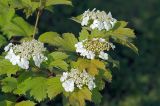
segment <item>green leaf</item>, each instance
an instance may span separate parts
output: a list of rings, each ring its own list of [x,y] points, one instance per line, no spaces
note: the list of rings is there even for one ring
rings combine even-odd
[[[114,27],[113,30],[115,30],[119,28],[123,28],[127,26],[128,22],[122,21],[117,21],[117,22]]]
[[[22,79],[24,80],[19,82],[21,83],[18,83],[17,89],[13,92],[16,94],[22,94],[26,95],[26,93],[27,91],[30,95],[31,96],[36,100],[39,102],[44,100],[45,98],[46,100],[47,95],[47,91],[46,93],[47,87],[47,79],[43,77],[29,77],[24,79]],[[27,77],[29,75],[28,73]]]
[[[60,77],[53,77],[55,78],[51,78],[47,80],[47,92],[48,96],[50,99],[54,98],[63,91],[62,83],[60,81]]]
[[[68,57],[69,56],[65,53],[56,51],[57,52],[53,52],[49,54],[54,60],[60,59],[61,60],[67,59]]]
[[[49,60],[50,58],[49,65],[51,67],[53,67],[60,68],[67,71],[68,69],[68,64],[63,60],[68,58],[68,55],[62,52],[53,52],[49,54]]]
[[[4,2],[5,1],[1,2],[0,3],[0,10],[1,8],[0,15],[0,28],[4,26],[5,24],[6,26],[6,23],[10,22],[13,17],[15,14],[15,10],[12,8],[8,8],[10,7],[6,4],[7,5],[3,4]]]
[[[101,102],[102,95],[100,93],[97,89],[93,89],[92,92],[92,99],[95,104],[100,104]]]
[[[107,70],[104,70],[103,78],[107,81],[110,82],[112,81],[112,76],[111,71]]]
[[[50,44],[54,46],[58,46],[62,45],[63,41],[63,40],[58,33],[54,32],[47,32],[41,35],[40,36],[38,40],[44,43],[46,43]]]
[[[50,44],[54,46],[60,47],[59,48],[59,49],[67,51],[75,51],[76,47],[75,49],[75,45],[78,41],[75,36],[71,33],[64,33],[62,37],[62,39],[59,34],[55,32],[47,32],[45,33],[41,35],[40,34],[39,41]]]
[[[98,29],[94,29],[93,31],[92,29],[91,36],[93,38],[98,37],[102,37],[102,39],[105,35],[105,31],[99,31]]]
[[[116,29],[118,30],[110,33],[108,34],[110,34],[112,39],[116,42],[123,45],[128,47],[132,49],[134,52],[138,54],[138,50],[136,46],[133,44],[132,43],[132,39],[136,38],[135,37],[135,35],[133,31],[134,30],[132,30],[128,28],[119,28],[121,29]]]
[[[76,17],[73,17],[70,19],[78,23],[81,23],[82,19],[82,15],[80,15]]]
[[[30,95],[34,97],[34,99],[35,99],[39,102],[45,99],[47,96],[46,89],[47,91],[47,83],[45,82],[47,82],[46,78],[40,77],[34,77],[36,78],[32,78],[30,83],[27,84],[30,85]]]
[[[47,0],[46,5],[46,6],[57,5],[63,4],[68,5],[72,5],[72,4],[71,0]]]
[[[29,100],[26,101],[22,101],[18,103],[15,104],[15,106],[35,106],[37,104]]]
[[[2,80],[2,91],[6,93],[12,92],[15,88],[16,90],[17,84],[17,82],[16,78],[10,77],[6,77],[6,78]]]
[[[10,101],[4,100],[6,101],[0,101],[0,106],[14,106],[14,103]]]
[[[14,17],[16,18],[12,19],[12,21],[4,26],[3,25],[2,31],[3,31],[5,35],[6,33],[9,37],[14,36],[31,36],[33,33],[34,27],[25,21],[23,18],[19,17]]]
[[[5,38],[1,35],[0,36],[0,48],[6,44],[7,42]]]
[[[56,61],[52,61],[49,65],[50,66],[60,68],[67,71],[68,69],[68,65],[65,61],[61,60],[54,60]]]
[[[4,59],[0,59],[0,75],[7,74],[7,76],[11,76],[12,74],[16,74],[16,73],[19,69],[20,68],[16,65],[12,65],[8,60]]]
[[[92,94],[88,88],[84,88],[80,90],[74,92],[69,95],[69,103],[73,106],[85,106],[85,100],[91,101],[91,96]]]
[[[112,67],[115,68],[120,68],[120,64],[118,60],[114,60],[109,54],[109,57],[108,62],[112,63]]]
[[[21,94],[25,95],[26,93],[30,88],[31,87],[27,85],[30,85],[31,79],[31,77],[28,78],[24,80],[24,81],[20,83],[18,81],[17,89],[14,90],[14,94],[23,95]]]
[[[111,33],[115,34],[113,35],[116,36],[121,37],[134,38],[136,37],[134,31],[132,29],[126,28],[118,28],[118,29]]]
[[[95,59],[90,61],[90,60],[80,58],[76,61],[78,62],[72,62],[72,66],[75,68],[77,68],[82,71],[83,69],[87,69],[88,73],[94,76],[97,75],[98,75],[99,69],[101,69],[105,70],[105,63],[104,65],[103,61],[97,60]]]
[[[75,45],[78,41],[76,37],[71,33],[64,33],[63,36],[63,42],[62,49],[66,50],[67,51],[75,51]]]
[[[81,41],[89,38],[90,36],[89,32],[85,29],[83,28],[79,34],[79,41]]]

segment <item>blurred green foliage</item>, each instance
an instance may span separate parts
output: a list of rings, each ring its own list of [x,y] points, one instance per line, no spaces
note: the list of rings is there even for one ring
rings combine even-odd
[[[104,10],[107,12],[111,11],[114,17],[119,20],[125,20],[129,22],[129,26],[134,29],[137,35],[136,44],[139,49],[139,54],[138,56],[131,51],[127,48],[122,48],[117,45],[115,58],[119,57],[120,63],[120,70],[112,69],[113,73],[113,79],[112,83],[108,83],[103,91],[103,98],[102,102],[100,106],[160,106],[160,63],[159,59],[160,49],[160,26],[159,28],[160,22],[160,0],[73,0],[73,7],[67,6],[57,6],[52,9],[53,13],[49,12],[44,12],[40,20],[40,25],[39,27],[40,33],[46,31],[69,32],[67,31],[77,34],[80,32],[80,25],[68,19],[72,16],[76,16],[82,13],[89,8],[90,9],[96,8],[100,10]],[[29,18],[31,23],[35,21],[31,18]],[[87,105],[91,106],[94,104],[89,104]],[[57,103],[57,106],[61,104]]]

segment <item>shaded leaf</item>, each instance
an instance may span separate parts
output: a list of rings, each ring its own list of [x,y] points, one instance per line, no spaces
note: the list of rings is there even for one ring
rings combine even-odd
[[[5,36],[4,38],[1,34],[0,36],[0,48],[6,44],[7,42],[5,38]]]
[[[35,106],[37,104],[29,100],[26,101],[22,101],[18,103],[15,104],[15,106]]]
[[[95,104],[100,104],[101,102],[102,95],[100,93],[97,89],[93,89],[92,92],[92,99]]]
[[[5,101],[0,101],[0,106],[14,106],[14,103],[10,101],[4,100]]]
[[[66,5],[72,5],[72,4],[71,0],[47,0],[46,5],[46,6],[57,5],[63,4]]]

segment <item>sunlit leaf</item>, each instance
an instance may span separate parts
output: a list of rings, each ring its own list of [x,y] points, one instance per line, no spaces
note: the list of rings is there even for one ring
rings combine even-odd
[[[16,73],[19,69],[19,67],[15,65],[11,65],[13,64],[8,61],[9,60],[4,59],[0,59],[0,75],[7,74],[7,76],[11,76],[12,74],[16,74]]]
[[[6,78],[2,80],[2,91],[6,93],[10,93],[9,92],[11,93],[15,88],[16,90],[17,85],[17,81],[16,78],[10,77],[6,77]]]
[[[51,99],[55,97],[63,91],[62,83],[60,82],[60,78],[58,77],[53,77],[55,78],[51,78],[47,80],[47,89],[48,97]]]

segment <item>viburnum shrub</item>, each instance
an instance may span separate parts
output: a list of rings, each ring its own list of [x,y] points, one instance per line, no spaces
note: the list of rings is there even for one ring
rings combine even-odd
[[[62,97],[62,101],[64,106],[85,106],[85,101],[93,102],[98,105],[101,101],[102,96],[100,92],[102,90],[105,88],[105,82],[112,82],[112,72],[110,69],[113,67],[118,67],[119,62],[111,57],[113,52],[117,53],[116,52],[116,45],[120,44],[128,47],[138,53],[136,46],[132,43],[134,38],[136,37],[134,31],[127,27],[127,22],[116,19],[112,17],[111,12],[107,13],[96,9],[83,11],[84,13],[76,17],[72,17],[71,19],[81,24],[82,28],[80,32],[77,36],[71,33],[65,33],[61,35],[56,32],[45,32],[39,36],[38,29],[38,25],[39,19],[42,14],[42,11],[47,11],[49,7],[60,4],[72,5],[71,0],[1,0],[0,3],[0,45],[1,49],[0,64],[0,85],[1,89],[0,106],[22,106],[49,105],[49,102],[55,99],[58,95]],[[26,21],[33,13],[37,14],[35,24],[35,26],[33,26]],[[24,19],[15,12],[22,10],[26,15],[26,19]],[[35,40],[35,34],[39,38]],[[50,50],[49,47],[55,48]]]

